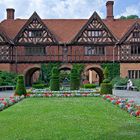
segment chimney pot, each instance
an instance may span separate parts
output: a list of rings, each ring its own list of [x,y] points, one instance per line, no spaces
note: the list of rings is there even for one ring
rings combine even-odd
[[[15,9],[11,8],[7,8],[9,9],[6,9],[7,13],[7,19],[13,19],[14,21],[14,15]]]
[[[107,9],[107,19],[114,19],[113,10],[114,1],[107,1],[106,5]]]

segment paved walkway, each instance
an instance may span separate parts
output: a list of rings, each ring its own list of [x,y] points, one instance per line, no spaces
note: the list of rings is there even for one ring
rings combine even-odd
[[[113,94],[120,97],[127,98],[130,100],[131,100],[131,99],[135,101],[135,103],[139,104],[140,106],[140,92],[133,91],[121,90],[113,90]],[[12,90],[10,91],[0,91],[0,97],[11,97],[9,96],[13,95],[14,91]]]
[[[127,98],[130,100],[131,100],[131,99],[135,101],[136,104],[140,105],[140,92],[134,91],[120,90],[113,90],[113,94],[120,97]]]
[[[13,90],[10,90],[6,91],[0,91],[0,98],[3,97],[1,98],[5,97],[9,97],[14,94],[14,91]]]

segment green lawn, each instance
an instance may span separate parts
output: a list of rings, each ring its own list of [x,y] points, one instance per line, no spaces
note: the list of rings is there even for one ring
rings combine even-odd
[[[140,140],[140,121],[138,118],[132,117],[126,112],[111,104],[99,97],[78,97],[76,98],[38,98],[26,99],[15,105],[1,112],[0,113],[0,140],[92,140],[96,139],[101,140]]]

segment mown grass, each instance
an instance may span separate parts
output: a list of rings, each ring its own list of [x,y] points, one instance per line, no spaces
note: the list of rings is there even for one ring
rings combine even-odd
[[[76,98],[38,98],[26,99],[15,105],[1,112],[0,113],[0,140],[140,140],[140,120],[134,117],[131,117],[128,113],[109,103],[98,97],[78,97]]]

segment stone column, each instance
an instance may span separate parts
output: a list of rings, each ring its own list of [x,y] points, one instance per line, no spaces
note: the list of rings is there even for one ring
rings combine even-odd
[[[92,83],[92,70],[89,70],[89,81],[91,85]]]

